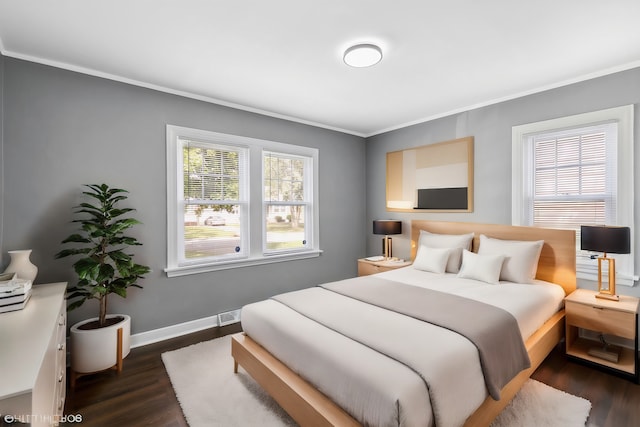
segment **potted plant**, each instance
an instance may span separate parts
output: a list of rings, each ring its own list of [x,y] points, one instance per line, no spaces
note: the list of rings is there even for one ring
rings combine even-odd
[[[124,216],[135,209],[117,207],[118,203],[127,199],[127,190],[112,188],[105,184],[98,185],[92,184],[82,193],[92,199],[92,203],[85,202],[75,207],[75,213],[82,216],[72,222],[80,224],[80,230],[63,240],[61,244],[71,244],[75,247],[64,249],[56,254],[56,258],[80,256],[72,265],[78,277],[77,285],[68,288],[69,310],[73,310],[92,298],[99,301],[99,317],[79,322],[71,327],[71,356],[72,386],[77,375],[96,372],[116,366],[121,370],[121,360],[128,355],[130,347],[130,316],[121,314],[117,315],[107,315],[108,296],[113,293],[125,298],[129,287],[143,288],[137,282],[150,272],[149,267],[135,263],[132,255],[125,252],[130,246],[141,245],[136,238],[123,234],[140,221]],[[120,342],[118,338],[118,329],[122,329]]]

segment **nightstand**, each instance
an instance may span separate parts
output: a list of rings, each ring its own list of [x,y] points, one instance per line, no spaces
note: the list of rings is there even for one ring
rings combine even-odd
[[[358,259],[358,276],[364,276],[391,270],[411,265],[411,262],[405,261],[391,261],[387,260],[381,261],[369,261],[365,259]]]
[[[597,292],[584,289],[578,289],[565,298],[566,326],[566,353],[571,359],[582,361],[594,366],[602,367],[613,372],[638,382],[640,378],[638,371],[638,338],[637,333],[639,298],[621,295],[619,301],[611,301],[594,297]],[[600,334],[628,339],[634,342],[634,349],[623,347],[618,347],[620,352],[618,361],[609,360],[601,355],[597,356],[598,349],[604,346],[598,341],[581,336],[578,329],[580,328]]]

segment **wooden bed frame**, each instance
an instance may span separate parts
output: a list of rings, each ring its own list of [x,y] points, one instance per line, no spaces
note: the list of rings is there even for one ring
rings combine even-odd
[[[313,386],[300,377],[244,333],[233,335],[231,352],[234,359],[234,373],[238,371],[238,365],[242,366],[278,403],[300,426],[359,426],[360,424],[341,408]],[[561,285],[568,296],[576,287],[575,231],[487,224],[426,221],[412,221],[411,238],[412,245],[411,256],[415,258],[420,230],[441,234],[463,234],[474,232],[473,251],[477,251],[480,234],[506,240],[544,240],[538,267],[536,278]],[[557,313],[527,340],[525,344],[531,361],[531,367],[518,375],[501,390],[501,400],[496,401],[489,397],[482,404],[465,422],[465,426],[487,426],[505,407],[564,335],[564,310]]]

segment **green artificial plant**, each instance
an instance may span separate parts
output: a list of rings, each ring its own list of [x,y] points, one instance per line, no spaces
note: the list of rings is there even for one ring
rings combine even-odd
[[[90,189],[82,193],[94,199],[94,203],[82,203],[75,207],[75,213],[84,217],[72,221],[80,225],[80,231],[71,235],[62,241],[62,244],[73,244],[77,247],[65,249],[56,254],[56,259],[78,255],[82,256],[73,265],[79,280],[75,286],[69,288],[69,299],[74,301],[67,306],[69,310],[75,309],[90,299],[97,299],[99,303],[98,327],[106,327],[107,301],[109,294],[114,293],[124,298],[127,294],[127,288],[131,286],[143,288],[136,282],[151,271],[149,267],[134,263],[132,254],[125,253],[128,247],[141,245],[136,238],[124,235],[124,232],[140,222],[135,219],[122,217],[135,209],[115,207],[119,202],[127,199],[127,190],[112,188],[105,184],[97,185],[84,185]]]

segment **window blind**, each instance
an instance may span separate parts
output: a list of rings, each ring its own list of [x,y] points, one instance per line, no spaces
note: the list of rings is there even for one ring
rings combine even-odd
[[[616,223],[617,175],[616,171],[617,145],[617,123],[606,123],[598,125],[565,130],[553,131],[532,135],[528,139],[533,160],[533,174],[531,174],[529,207],[526,211],[530,216],[528,222],[536,226],[551,228],[566,228],[576,230],[579,242],[580,225],[600,225]]]
[[[223,203],[236,202],[240,200],[239,182],[242,177],[241,158],[242,150],[233,150],[228,148],[207,146],[191,141],[185,141],[183,146],[184,196],[185,200],[203,203]]]

